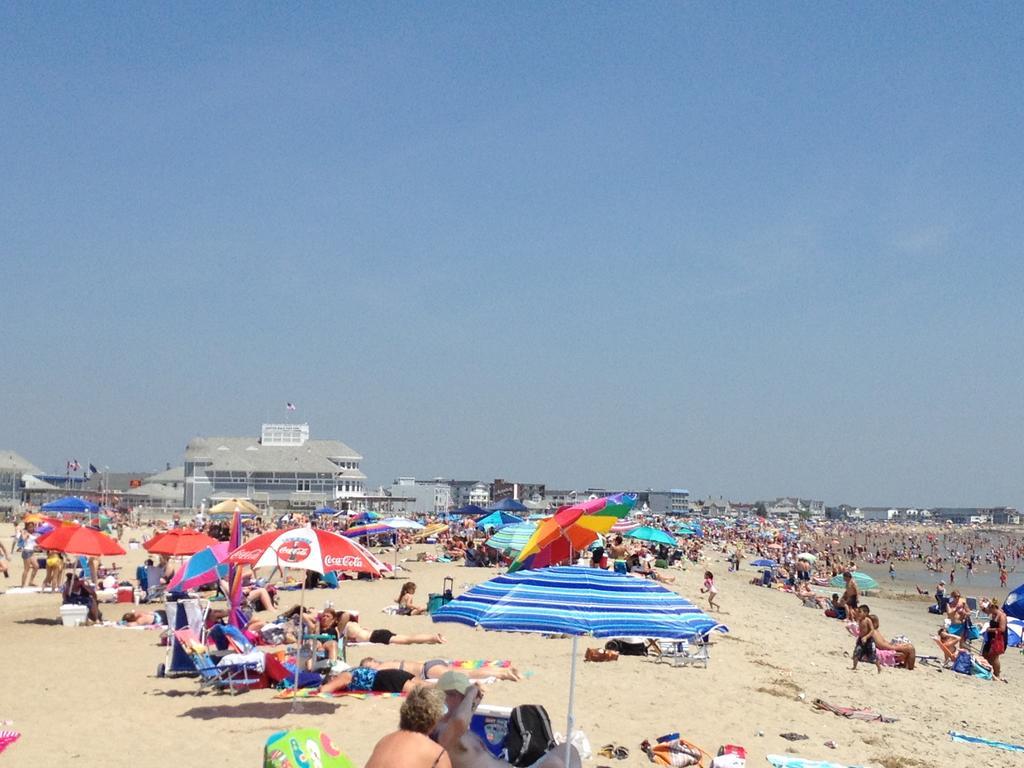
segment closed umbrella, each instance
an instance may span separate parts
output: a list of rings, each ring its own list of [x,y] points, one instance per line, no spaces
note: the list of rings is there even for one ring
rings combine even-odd
[[[635,636],[670,639],[684,639],[706,634],[714,629],[729,631],[686,599],[654,582],[599,569],[570,566],[521,571],[502,575],[473,587],[435,612],[432,617],[435,622],[455,622],[496,631],[568,634],[572,636],[572,652],[566,745],[567,757],[574,726],[574,695],[579,636],[608,637]]]
[[[665,544],[673,547],[676,543],[675,537],[665,531],[649,526],[640,526],[624,534],[625,537],[659,544]]]

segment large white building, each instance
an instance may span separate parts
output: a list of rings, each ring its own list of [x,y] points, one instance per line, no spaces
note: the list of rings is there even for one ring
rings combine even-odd
[[[262,507],[286,508],[312,508],[324,505],[350,509],[362,509],[366,477],[359,468],[364,457],[340,441],[310,439],[309,424],[263,424],[260,437],[196,437],[186,446],[184,469],[184,502],[186,507],[197,508],[204,504],[211,506],[221,500],[234,497],[245,498]]]

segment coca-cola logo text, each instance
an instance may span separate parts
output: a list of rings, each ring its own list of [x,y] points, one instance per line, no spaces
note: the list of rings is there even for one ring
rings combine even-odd
[[[233,552],[230,559],[235,562],[258,559],[261,554],[261,550],[246,550],[240,549]]]
[[[360,569],[364,567],[364,563],[362,557],[351,555],[345,555],[340,557],[331,555],[327,555],[324,559],[324,563],[325,567],[331,567],[343,569],[347,568]]]
[[[278,549],[278,558],[283,561],[292,563],[299,562],[306,559],[311,554],[311,547],[309,543],[302,539],[290,539],[282,543]]]

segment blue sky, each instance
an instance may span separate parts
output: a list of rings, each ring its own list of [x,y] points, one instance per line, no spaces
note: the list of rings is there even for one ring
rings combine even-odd
[[[695,494],[749,499],[794,494],[850,503],[1024,505],[1022,458],[1024,159],[1024,22],[1016,4],[575,4],[509,3],[320,6],[10,3],[0,8],[0,250],[0,306],[7,345],[0,444],[51,470],[70,459],[143,470],[179,462],[193,434],[253,434],[294,400],[316,436],[343,439],[362,452],[372,482],[400,475],[517,478],[557,486],[689,487]]]

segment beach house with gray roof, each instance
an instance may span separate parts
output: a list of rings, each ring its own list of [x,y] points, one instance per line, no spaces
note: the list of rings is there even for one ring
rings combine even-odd
[[[310,440],[309,424],[263,424],[260,437],[195,437],[186,446],[184,469],[184,502],[186,507],[197,508],[204,504],[211,506],[222,500],[234,497],[249,499],[259,506],[280,509],[307,509],[325,505],[346,509],[362,508],[366,477],[360,469],[363,456],[344,443],[336,440]]]
[[[13,507],[21,502],[25,488],[24,475],[32,476],[41,474],[41,470],[12,450],[2,450],[0,454],[0,507]]]

